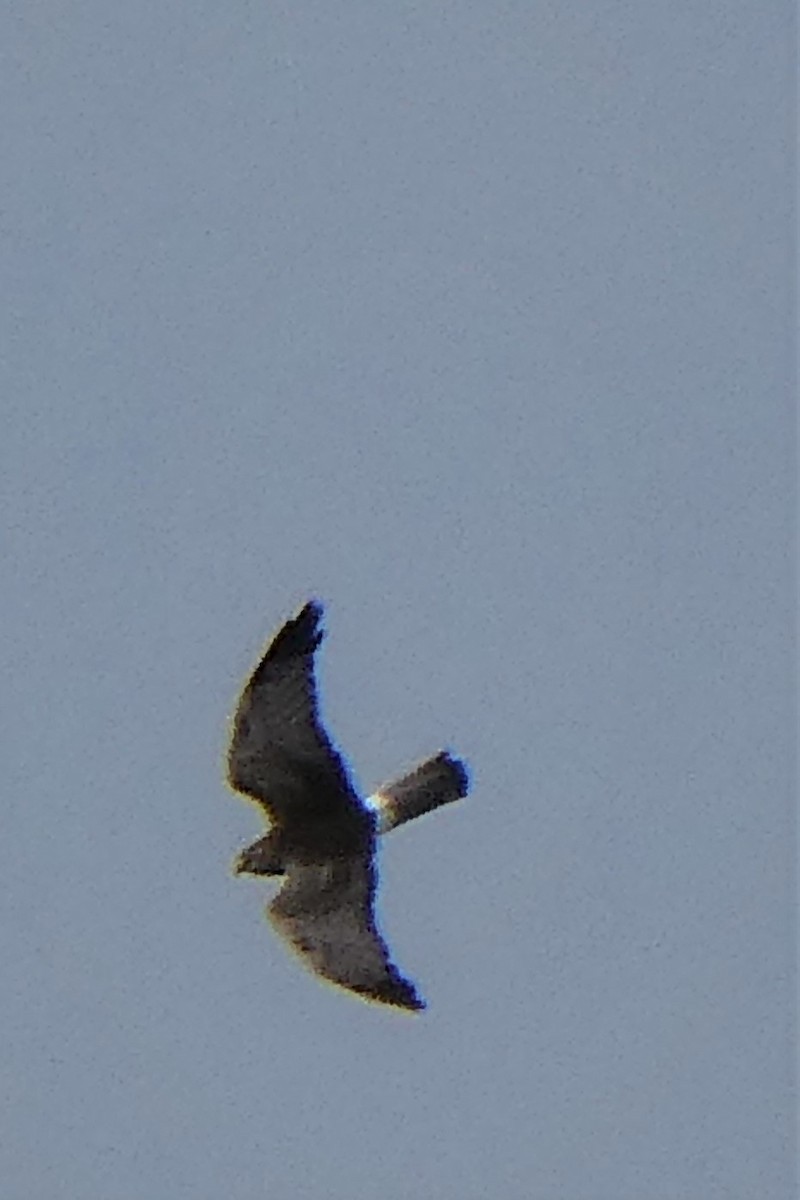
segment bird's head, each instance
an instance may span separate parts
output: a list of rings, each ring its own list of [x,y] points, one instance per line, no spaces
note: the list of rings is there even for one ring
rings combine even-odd
[[[268,876],[279,876],[285,874],[285,861],[273,837],[267,835],[243,850],[239,854],[235,859],[233,868],[236,875],[245,874]]]

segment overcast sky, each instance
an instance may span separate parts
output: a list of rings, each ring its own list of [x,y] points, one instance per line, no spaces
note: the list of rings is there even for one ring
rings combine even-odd
[[[1,18],[3,490],[10,565],[3,573],[4,795],[1,876],[2,1195],[10,1200],[784,1200],[794,1196],[793,898],[791,113],[792,5],[724,0],[697,3],[304,1],[8,4]],[[474,789],[466,801],[392,834],[381,849],[381,920],[398,962],[430,1002],[418,1018],[368,1005],[314,980],[272,934],[262,915],[272,885],[233,878],[229,863],[262,826],[222,785],[228,714],[263,641],[311,594],[328,604],[320,670],[326,719],[367,789],[447,744],[471,763]]]

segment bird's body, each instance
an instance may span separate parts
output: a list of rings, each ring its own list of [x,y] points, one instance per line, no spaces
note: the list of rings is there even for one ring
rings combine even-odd
[[[357,794],[343,761],[331,743],[319,719],[313,656],[324,634],[319,627],[323,608],[312,600],[276,634],[242,692],[234,719],[228,762],[229,785],[258,802],[270,818],[270,831],[239,856],[236,870],[252,874],[285,876],[283,885],[266,910],[272,924],[319,975],[366,998],[412,1010],[425,1007],[414,986],[395,967],[375,923],[374,899],[377,882],[375,847],[378,834],[466,794],[469,779],[462,763],[443,751],[396,782],[384,786],[366,803]]]

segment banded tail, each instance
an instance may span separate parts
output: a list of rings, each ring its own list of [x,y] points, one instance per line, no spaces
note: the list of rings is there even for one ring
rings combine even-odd
[[[464,797],[469,789],[469,775],[464,762],[443,751],[419,765],[408,774],[379,788],[366,802],[377,816],[377,834],[383,834],[410,820],[414,819],[445,804],[453,802]]]

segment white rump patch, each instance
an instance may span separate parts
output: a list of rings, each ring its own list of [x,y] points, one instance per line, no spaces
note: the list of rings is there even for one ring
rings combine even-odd
[[[376,815],[376,831],[379,836],[385,833],[392,827],[387,811],[387,806],[390,804],[390,800],[379,792],[377,792],[372,795],[365,798],[365,804],[368,809]]]

